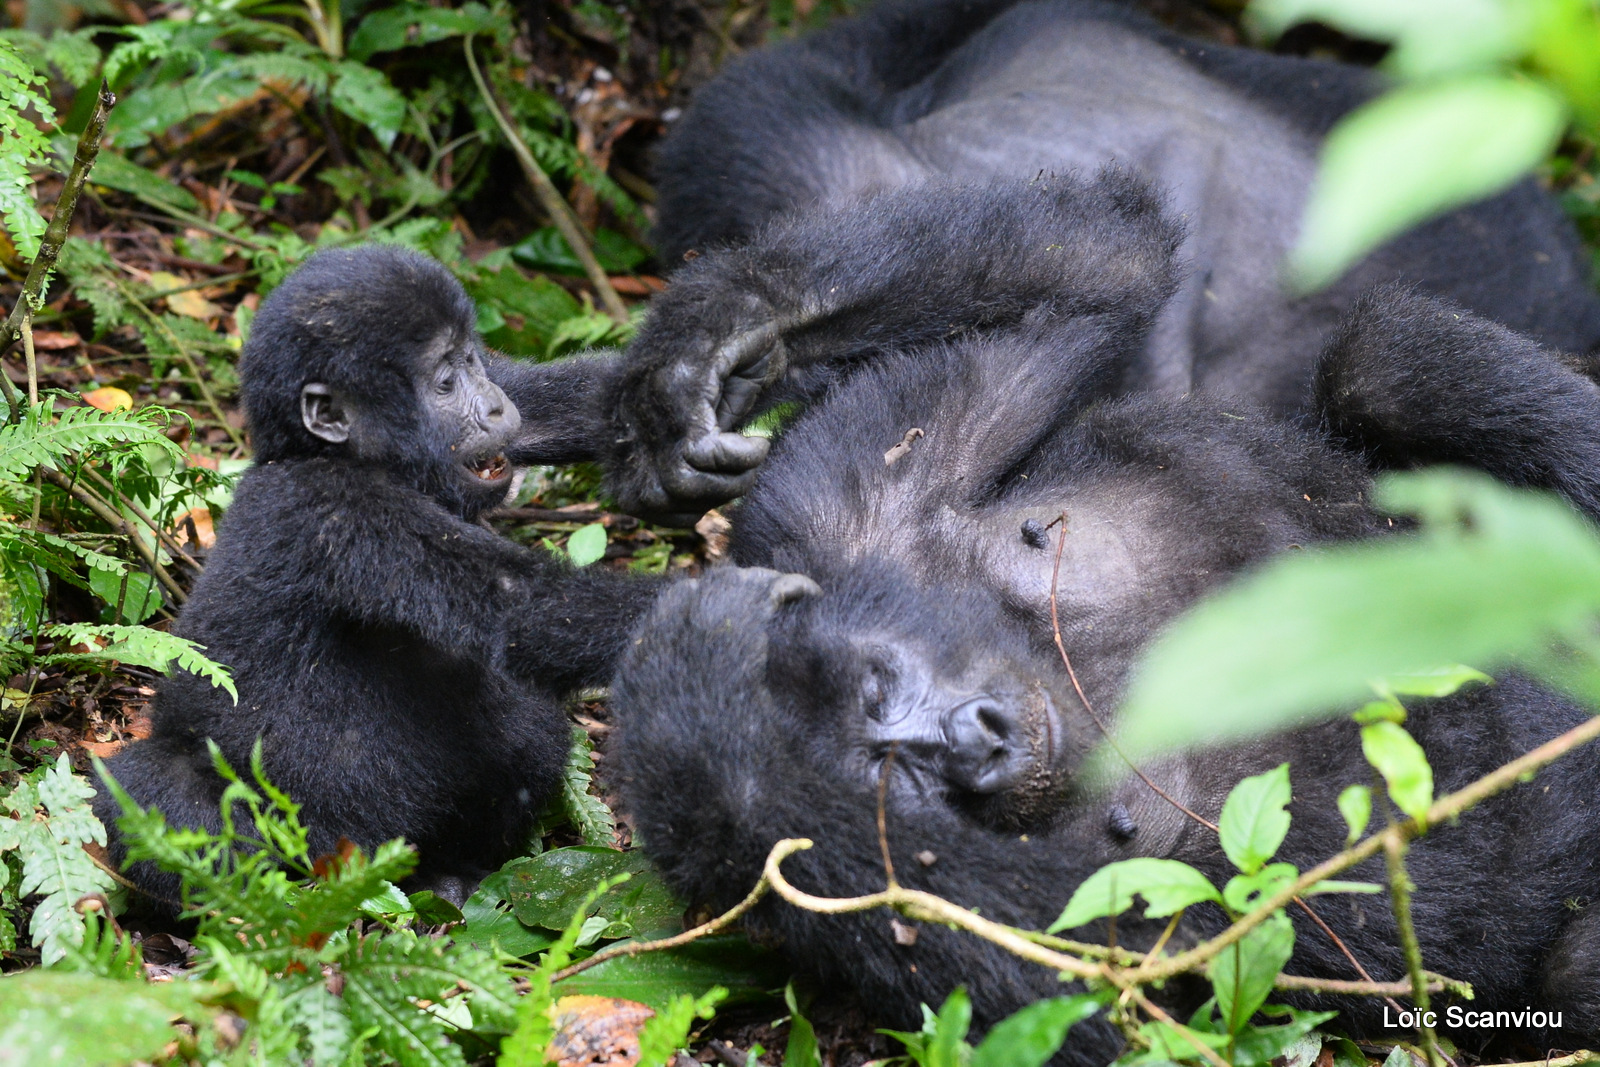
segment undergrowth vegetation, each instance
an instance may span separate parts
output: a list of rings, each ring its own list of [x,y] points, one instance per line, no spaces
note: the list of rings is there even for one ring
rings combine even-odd
[[[206,0],[120,3],[31,4],[0,37],[0,260],[9,312],[0,341],[16,347],[0,391],[0,959],[0,1049],[30,1063],[536,1064],[575,1053],[572,1035],[599,1024],[651,1066],[668,1062],[730,1006],[783,1025],[747,1025],[737,1055],[807,1067],[836,1061],[777,957],[730,932],[743,908],[770,891],[801,907],[830,908],[782,879],[783,857],[827,842],[780,842],[746,905],[685,932],[684,908],[635,852],[595,779],[604,712],[594,701],[577,706],[566,781],[521,855],[485,881],[464,906],[396,887],[417,861],[404,841],[311,856],[295,805],[260,770],[227,768],[221,835],[174,827],[121,796],[132,857],[181,875],[186,936],[122,928],[126,892],[100,857],[106,833],[90,812],[94,759],[148,732],[149,683],[174,664],[232,692],[228,669],[169,631],[248,458],[234,364],[259,301],[313,250],[360,240],[400,243],[439,258],[468,287],[489,345],[539,361],[630,339],[655,288],[643,154],[695,79],[736,50],[846,11],[846,0],[708,4],[691,26],[647,3],[553,2],[547,26],[527,27],[510,5]],[[1600,731],[1586,723],[1549,752],[1445,797],[1405,724],[1406,703],[1485,683],[1507,660],[1592,703],[1600,703],[1600,539],[1562,505],[1449,472],[1391,480],[1384,506],[1421,520],[1416,536],[1285,560],[1193,612],[1155,647],[1124,709],[1126,758],[1184,741],[1187,723],[1241,739],[1354,704],[1373,777],[1340,795],[1350,847],[1309,872],[1278,861],[1295,768],[1285,765],[1236,786],[1215,830],[1237,873],[1221,886],[1175,860],[1133,859],[1104,869],[1072,892],[1053,931],[1016,931],[898,885],[850,904],[963,928],[1079,982],[1076,992],[1035,1003],[973,1041],[965,990],[926,1010],[923,1028],[850,1047],[922,1067],[1037,1067],[1088,1017],[1105,1010],[1129,1040],[1122,1063],[1366,1067],[1371,1052],[1340,1035],[1334,1015],[1279,1006],[1273,993],[1316,986],[1283,973],[1295,940],[1286,909],[1311,894],[1388,892],[1406,939],[1407,844]],[[1387,63],[1401,83],[1337,130],[1297,266],[1306,284],[1326,279],[1375,242],[1439,209],[1494,189],[1543,161],[1565,129],[1576,130],[1553,168],[1580,219],[1599,218],[1588,144],[1600,106],[1600,22],[1581,0],[1472,0],[1467,16],[1360,0],[1258,0],[1254,24],[1276,33],[1306,16],[1395,46]],[[538,471],[497,521],[506,534],[586,564],[661,572],[700,565],[720,552],[714,522],[697,536],[613,515],[591,469]],[[1232,925],[1201,945],[1139,953],[1054,935],[1135,908],[1172,924],[1201,903],[1221,907]],[[1148,994],[1181,973],[1202,975],[1214,994],[1192,1017],[1173,1019]],[[1351,992],[1427,998],[1461,984],[1430,972],[1409,937],[1405,991],[1369,981]],[[1426,1026],[1391,1050],[1390,1067],[1449,1053]],[[1339,881],[1335,874],[1381,852],[1390,860],[1387,886]],[[1382,180],[1397,143],[1422,169],[1414,187]],[[1291,624],[1313,637],[1289,647],[1274,636]]]

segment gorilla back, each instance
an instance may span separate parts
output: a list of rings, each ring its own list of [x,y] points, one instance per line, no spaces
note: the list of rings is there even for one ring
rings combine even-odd
[[[1306,403],[1310,361],[1341,313],[1373,283],[1402,279],[1564,350],[1588,353],[1600,340],[1600,311],[1572,228],[1551,199],[1528,181],[1489,201],[1448,214],[1381,249],[1328,292],[1292,300],[1279,284],[1278,269],[1295,235],[1324,134],[1340,116],[1374,91],[1374,78],[1356,68],[1183,39],[1121,4],[1090,0],[884,0],[864,14],[802,39],[737,60],[706,85],[663,145],[657,169],[661,220],[657,238],[666,259],[748,237],[777,214],[835,204],[936,177],[962,182],[1097,170],[1109,162],[1134,169],[1160,189],[1187,227],[1185,280],[1122,375],[1126,385],[1180,394],[1196,387],[1289,411]]]
[[[1042,929],[1086,876],[1107,862],[1139,855],[1181,858],[1220,880],[1230,872],[1215,835],[1135,778],[1090,790],[1075,773],[1099,734],[1053,646],[1051,589],[1079,683],[1102,714],[1114,711],[1133,659],[1164,622],[1229,576],[1287,549],[1392,533],[1366,503],[1374,461],[1457,460],[1507,479],[1554,487],[1594,515],[1600,476],[1600,390],[1552,352],[1453,306],[1391,288],[1360,302],[1317,365],[1315,421],[1304,426],[1235,401],[1144,394],[1107,400],[1101,384],[1146,337],[1174,286],[1171,231],[1151,222],[1156,206],[1113,175],[1096,182],[990,190],[981,202],[1027,218],[1027,232],[1062,252],[1031,310],[988,332],[891,345],[835,387],[783,435],[734,521],[738,564],[665,592],[628,650],[613,689],[621,783],[646,849],[681,893],[721,908],[748,890],[777,839],[809,836],[817,845],[784,865],[800,889],[835,897],[873,892],[884,884],[875,813],[881,776],[887,775],[886,832],[899,880],[1011,924]],[[1588,815],[1600,785],[1600,751],[1584,749],[1413,845],[1414,913],[1427,965],[1475,985],[1474,1009],[1537,1006],[1564,1013],[1564,1030],[1527,1039],[1567,1048],[1600,1038],[1600,918],[1563,902],[1588,897],[1600,875],[1600,829]],[[769,899],[751,918],[804,968],[855,992],[890,1025],[916,1026],[918,1003],[936,1004],[963,982],[984,1025],[1062,988],[1055,975],[963,934],[928,926],[907,946],[881,913],[821,917]],[[1342,848],[1346,831],[1334,800],[1346,785],[1371,780],[1354,724],[1344,719],[1226,752],[1176,757],[1144,769],[1173,799],[1212,821],[1237,780],[1288,760],[1294,780],[1293,827],[1280,857],[1305,869]],[[1514,676],[1444,701],[1418,703],[1408,723],[1435,766],[1442,794],[1584,720],[1586,712]],[[1319,915],[1378,980],[1406,974],[1391,912],[1382,897],[1317,898]],[[853,210],[914,242],[969,211],[970,190],[887,195]],[[1299,915],[1292,974],[1358,978],[1326,933]],[[1076,1032],[1062,1058],[1087,1066],[1116,1054],[1116,1033],[1098,1023]],[[1176,935],[1179,946],[1218,930],[1222,914],[1193,907]],[[1118,943],[1150,946],[1163,924],[1123,916]],[[755,247],[702,256],[705,271],[767,253]],[[1348,1024],[1377,1028],[1370,1004],[1343,1001]],[[667,324],[678,337],[694,335],[696,308],[662,305],[686,321]],[[1174,983],[1161,994],[1184,1015],[1200,1001]],[[848,228],[850,209],[815,225]],[[1354,875],[1383,883],[1380,861]]]
[[[541,401],[551,368],[523,368],[482,350],[471,300],[439,264],[403,250],[375,246],[319,253],[264,302],[240,365],[258,463],[244,475],[204,572],[179,618],[178,630],[232,670],[239,703],[197,677],[181,673],[159,687],[152,736],[111,759],[108,767],[140,804],[157,806],[173,824],[217,828],[223,782],[212,770],[207,738],[240,770],[259,737],[267,775],[301,804],[314,851],[330,851],[341,836],[368,848],[402,835],[422,850],[419,878],[453,895],[519,846],[532,812],[557,784],[570,733],[558,698],[573,687],[604,679],[655,583],[572,570],[549,555],[514,545],[473,520],[507,495],[513,461],[537,460],[541,447],[570,459],[586,432],[576,424],[554,434]],[[141,865],[134,877],[173,907],[175,881]],[[571,390],[553,389],[560,425],[583,421]],[[109,823],[117,808],[102,794],[96,811]],[[571,373],[591,376],[598,364],[582,364]]]

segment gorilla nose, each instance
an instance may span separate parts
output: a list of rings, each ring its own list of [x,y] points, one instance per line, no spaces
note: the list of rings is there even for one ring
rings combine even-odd
[[[502,391],[492,387],[473,399],[473,417],[480,429],[489,432],[505,429],[508,423],[513,430],[520,422],[519,414]]]
[[[1021,718],[1015,710],[999,700],[985,696],[961,704],[947,714],[944,724],[946,749],[945,774],[948,780],[959,788],[976,793],[995,793],[1009,788],[1021,779],[1026,769],[1028,751]]]

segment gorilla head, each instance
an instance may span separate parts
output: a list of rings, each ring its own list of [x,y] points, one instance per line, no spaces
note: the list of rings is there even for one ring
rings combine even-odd
[[[243,398],[251,417],[252,438],[259,462],[324,456],[383,466],[454,511],[472,517],[503,499],[513,474],[505,457],[522,423],[516,406],[486,373],[473,302],[447,270],[431,259],[398,247],[373,245],[320,252],[294,273],[264,302],[240,362]]]

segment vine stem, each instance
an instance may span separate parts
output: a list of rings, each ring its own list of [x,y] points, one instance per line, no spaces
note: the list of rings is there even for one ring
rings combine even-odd
[[[1418,1034],[1430,1067],[1443,1067],[1434,1028],[1423,1021],[1431,1008],[1420,947],[1411,914],[1411,894],[1413,887],[1404,864],[1405,842],[1397,837],[1385,837],[1384,844],[1386,867],[1389,878],[1391,902],[1411,985],[1411,996],[1418,1020]]]
[[[69,232],[77,201],[98,154],[106,120],[117,99],[102,80],[94,110],[78,142],[75,156],[36,256],[30,266],[17,302],[11,310],[0,333],[0,349],[8,348],[23,333],[26,319],[42,302],[46,284]],[[21,420],[20,396],[6,374],[0,372],[0,381],[10,408],[7,421],[13,424]]]
[[[608,315],[617,322],[625,324],[629,321],[627,309],[592,250],[589,238],[569,205],[537,162],[527,144],[506,117],[478,66],[473,48],[474,36],[469,34],[464,41],[464,51],[471,73],[485,105],[512,149],[541,204],[580,262]]]
[[[636,955],[678,947],[722,931],[730,926],[751,909],[772,887],[764,874],[748,895],[736,906],[718,917],[677,935],[653,941],[622,944],[606,949],[556,972],[551,979],[552,985],[612,958]]]

